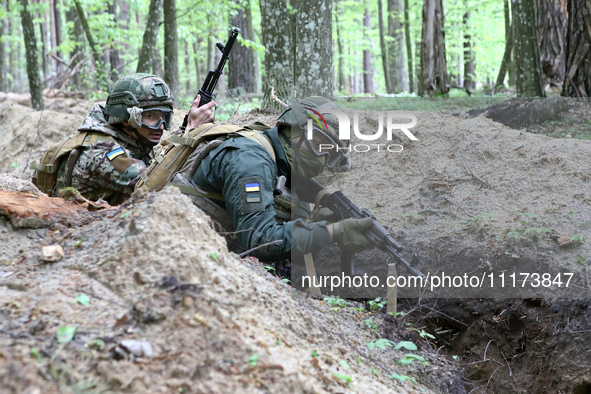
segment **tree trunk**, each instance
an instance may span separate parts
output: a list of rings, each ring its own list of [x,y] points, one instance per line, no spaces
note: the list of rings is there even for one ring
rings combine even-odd
[[[584,0],[570,0],[568,3],[568,23],[566,55],[566,74],[562,89],[562,96],[581,97],[591,97],[591,51],[589,50],[591,45],[591,34],[588,29],[591,25],[591,2]]]
[[[542,76],[539,51],[539,46],[537,20],[536,0],[513,0],[511,5],[512,11],[513,33],[516,69],[516,80],[517,96],[528,97],[538,96],[545,97],[545,92],[542,83]]]
[[[423,11],[421,57],[421,74],[418,82],[418,94],[421,96],[427,95],[431,96],[448,94],[449,79],[447,69],[445,46],[444,19],[442,0],[424,0]]]
[[[408,81],[409,93],[413,94],[414,88],[414,79],[413,58],[411,41],[410,28],[409,5],[409,0],[404,0],[404,15],[405,35],[407,58],[407,65]]]
[[[364,93],[374,94],[372,75],[371,56],[371,52],[369,48],[363,50],[363,67]],[[369,40],[367,37],[367,31],[371,28],[370,17],[370,11],[368,6],[366,6],[365,11],[364,19],[364,23],[366,39],[365,41],[368,42]]]
[[[294,84],[293,76],[294,72],[292,45],[292,34],[285,34],[285,21],[289,21],[289,15],[286,0],[260,0],[261,20],[265,22],[261,25],[263,43],[265,47],[265,53],[264,64],[266,76],[266,85],[264,88],[263,108],[267,108],[284,109],[281,105],[273,101],[270,97],[270,92],[273,86],[279,99],[288,102],[292,96]]]
[[[62,20],[60,0],[53,0],[53,8],[55,24],[55,29],[56,47],[60,46],[62,42]],[[63,67],[58,61],[56,71],[58,71]],[[56,54],[58,57],[62,57],[61,51],[56,50]]]
[[[506,41],[504,54],[495,85],[495,88],[499,86],[503,85],[505,77],[511,63],[511,56],[513,45],[513,36],[512,29],[510,29],[506,37]]]
[[[229,63],[227,82],[229,89],[237,89],[242,88],[246,94],[254,92],[253,84],[252,49],[239,42],[237,42],[233,47]],[[241,33],[242,39],[247,40],[254,40],[248,34],[245,16],[245,11],[239,8],[231,20],[231,25],[240,29]]]
[[[174,96],[174,104],[178,104],[179,92],[179,78],[178,55],[178,38],[177,23],[176,0],[164,0],[163,6],[164,8],[164,34],[165,39],[164,52],[164,79]]]
[[[110,78],[113,83],[119,79],[124,76],[123,71],[121,65],[122,63],[120,58],[118,49],[111,43],[109,55],[110,71]],[[112,15],[115,21],[117,21],[117,4],[116,0],[111,0],[113,1],[107,4],[107,12]]]
[[[47,58],[47,43],[45,22],[39,22],[39,31],[41,39],[41,74],[41,79],[48,75]]]
[[[54,0],[49,0],[49,23],[50,45],[50,50],[53,51],[57,47],[56,32],[55,12]],[[57,62],[55,58],[51,58],[51,72],[55,74],[57,67]]]
[[[382,0],[378,0],[378,21],[379,27],[380,45],[382,64],[383,71],[386,88],[387,93],[392,93],[392,90],[390,86],[390,78],[388,70],[387,61],[388,54],[384,38],[385,34],[383,20],[383,10]]]
[[[257,51],[250,47],[250,52],[252,68],[252,75],[253,81],[252,85],[253,93],[257,93],[260,92],[259,81],[259,73],[258,56]],[[255,40],[255,36],[254,29],[252,23],[252,12],[250,0],[248,0],[245,7],[246,19],[246,31],[250,40],[254,42]]]
[[[156,41],[156,46],[152,49],[153,53],[152,58],[152,63],[151,72],[155,75],[163,78],[164,72],[163,73],[162,60],[161,51],[159,47],[159,43],[157,42]]]
[[[335,9],[334,13],[335,19],[336,41],[337,45],[338,71],[337,90],[339,92],[347,91],[346,88],[347,82],[346,84],[344,69],[344,59],[343,46],[341,40],[342,31],[340,26],[339,17],[342,14],[337,0],[335,3]]]
[[[149,73],[152,68],[153,63],[154,49],[156,46],[159,30],[160,13],[163,5],[163,0],[150,0],[149,14],[143,38],[142,48],[141,48],[136,72],[141,73]]]
[[[469,22],[470,20],[470,13],[469,11],[464,14],[463,18],[464,38],[463,49],[464,47],[464,80],[463,87],[470,95],[470,91],[474,88],[474,66],[472,45]]]
[[[5,56],[6,55],[5,46],[3,38],[4,37],[5,21],[4,17],[0,17],[0,91],[7,91],[6,71]]]
[[[74,44],[71,52],[69,55],[70,59],[78,54],[72,65],[73,68],[77,62],[78,63],[84,57],[83,52],[83,43],[79,40],[84,36],[84,32],[77,13],[76,8],[72,6],[66,13],[67,20],[72,23],[73,27],[68,33],[70,37],[69,38]],[[81,90],[80,77],[80,73],[76,73],[72,78],[72,82],[76,88],[76,90]]]
[[[540,41],[540,58],[543,75],[546,82],[556,84],[560,84],[564,79],[567,20],[565,0],[537,0],[538,10],[538,33]]]
[[[103,71],[104,69],[102,62],[101,52],[99,46],[95,42],[90,30],[90,28],[83,9],[81,4],[80,4],[79,0],[73,0],[79,17],[90,47],[93,54],[96,71],[96,76],[97,86],[101,87],[108,91],[108,87],[105,76]]]
[[[185,96],[188,97],[191,95],[191,79],[190,74],[191,76],[190,63],[190,56],[188,44],[188,40],[186,38],[184,41],[184,64],[185,86]]]
[[[193,45],[195,69],[196,71],[196,85],[190,88],[188,96],[195,97],[196,93],[201,86],[203,81],[201,77],[200,67],[202,62],[199,61],[198,53],[202,43],[202,40],[199,36]]]
[[[388,93],[400,93],[408,88],[407,73],[405,69],[404,48],[404,39],[402,22],[404,9],[401,0],[388,0],[388,32],[389,42],[387,50],[389,59],[388,60],[390,81],[389,83],[391,91]]]
[[[34,27],[31,15],[28,9],[28,0],[21,0],[22,9],[21,10],[21,19],[26,52],[27,66],[27,73],[29,82],[29,86],[33,108],[37,110],[42,110],[45,108],[42,90],[43,90],[39,76],[38,61],[37,57],[38,57]]]

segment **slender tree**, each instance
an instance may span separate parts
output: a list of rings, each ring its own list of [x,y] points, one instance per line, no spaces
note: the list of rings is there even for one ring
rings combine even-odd
[[[386,88],[387,93],[392,93],[392,90],[390,86],[390,79],[387,60],[388,56],[384,37],[385,37],[384,25],[383,20],[383,9],[382,0],[378,0],[378,23],[380,40],[380,44],[382,64]]]
[[[516,69],[516,81],[517,95],[527,97],[540,96],[545,97],[545,92],[542,83],[542,73],[540,61],[537,21],[537,0],[512,0],[511,8],[512,10],[513,33]]]
[[[103,57],[99,46],[95,41],[89,26],[83,7],[79,0],[74,0],[74,2],[78,15],[86,36],[88,42],[90,47],[93,54],[94,62],[96,70],[96,77],[97,85],[102,87],[106,90],[108,90],[107,80],[104,74]]]
[[[140,51],[136,72],[141,73],[149,73],[153,65],[153,58],[156,46],[159,29],[160,14],[164,0],[150,0],[149,14],[148,19],[143,37],[142,47]]]
[[[495,88],[499,86],[503,85],[507,72],[511,70],[511,57],[513,46],[513,30],[511,26],[509,0],[504,0],[504,8],[505,30],[505,47],[504,54],[499,71],[495,84]],[[509,84],[511,85],[512,74],[510,72]]]
[[[26,52],[27,66],[27,72],[29,83],[29,87],[33,108],[38,110],[42,110],[45,108],[41,82],[39,75],[38,61],[37,58],[38,57],[35,33],[32,17],[28,9],[28,0],[21,0],[22,9],[21,10],[21,18]]]
[[[390,81],[389,83],[391,91],[388,93],[398,93],[407,89],[408,85],[406,68],[404,56],[403,14],[404,10],[402,4],[402,0],[388,0],[388,46],[387,51],[389,59],[388,60]]]
[[[409,15],[410,11],[409,6],[409,0],[404,0],[404,20],[405,38],[406,46],[407,64],[407,68],[409,84],[409,92],[413,94],[414,88],[414,78],[413,57],[411,40],[410,29],[410,19]]]
[[[229,63],[229,68],[227,76],[228,88],[231,89],[242,88],[247,93],[252,93],[254,89],[252,55],[251,56],[252,49],[238,41],[233,47],[231,57]],[[237,9],[231,20],[231,25],[240,29],[242,40],[252,40],[248,32],[244,9]]]
[[[115,45],[111,42],[109,54],[110,73],[109,73],[111,81],[114,83],[123,76],[123,70],[121,69],[122,63],[119,53],[119,51]],[[113,16],[113,20],[117,21],[117,0],[111,0],[111,2],[107,3],[107,12]]]
[[[76,58],[71,67],[75,67],[75,64],[82,60],[84,51],[83,39],[84,33],[82,25],[75,6],[71,6],[66,12],[66,20],[73,26],[68,32],[69,38],[74,44],[69,55],[70,59],[76,56]],[[81,83],[80,73],[75,73],[72,78],[72,82],[78,91],[81,87]]]
[[[271,87],[274,87],[277,95],[282,101],[288,101],[293,93],[294,81],[293,79],[294,71],[292,44],[292,34],[285,34],[285,21],[289,21],[289,15],[286,0],[259,0],[262,24],[261,28],[263,43],[265,47],[265,54],[264,63],[266,78],[266,86],[264,92],[263,107],[270,107],[278,109],[282,109],[282,107],[270,98]]]
[[[332,49],[332,0],[300,0],[297,14],[296,45],[296,96],[301,97],[316,95],[331,99],[334,91],[333,84],[334,76]]]
[[[252,65],[252,74],[253,82],[252,87],[254,93],[258,93],[261,90],[258,83],[259,79],[259,73],[258,56],[257,51],[251,48],[250,52],[251,58],[250,60]],[[252,15],[252,10],[250,0],[247,0],[245,7],[246,31],[250,40],[253,41],[255,40],[255,32],[252,23],[253,16]]]
[[[364,93],[374,94],[372,75],[373,72],[371,64],[371,52],[369,48],[365,48],[363,51],[363,75],[364,89]],[[364,20],[365,34],[367,37],[367,32],[371,27],[369,4],[367,4],[365,9]],[[370,41],[366,37],[366,42]]]
[[[562,89],[562,96],[581,97],[591,97],[591,35],[589,29],[591,25],[591,2],[584,0],[570,0],[568,3],[568,23],[566,57],[566,74]]]
[[[62,57],[61,51],[57,49],[61,44],[63,40],[62,22],[61,7],[61,0],[53,0],[53,10],[55,26],[55,42],[56,54],[58,57]],[[60,70],[62,65],[58,61],[56,71]]]
[[[427,95],[431,96],[441,94],[447,94],[449,89],[449,80],[447,69],[445,46],[444,19],[442,0],[424,0],[423,7],[422,37],[421,48],[421,73],[418,83],[418,94],[421,96]]]
[[[175,104],[178,103],[179,91],[179,78],[178,55],[178,43],[177,21],[176,0],[164,0],[164,22],[165,26],[164,31],[165,42],[164,49],[164,79],[169,86],[174,96]]]
[[[463,84],[465,91],[470,92],[474,87],[474,60],[473,58],[474,56],[472,48],[472,40],[470,32],[470,11],[468,11],[463,15],[464,40],[463,44],[464,54],[464,79]]]
[[[6,68],[5,59],[6,55],[4,39],[3,40],[4,35],[5,25],[5,20],[3,16],[0,16],[0,91],[7,91]]]

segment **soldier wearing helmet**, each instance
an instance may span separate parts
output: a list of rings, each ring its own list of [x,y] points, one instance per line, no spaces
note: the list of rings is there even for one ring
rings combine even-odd
[[[160,78],[150,74],[138,73],[121,78],[113,85],[105,106],[96,104],[77,131],[88,133],[82,146],[72,151],[67,160],[63,161],[59,168],[56,190],[66,187],[74,187],[85,197],[92,200],[103,199],[113,205],[119,204],[133,192],[135,185],[146,169],[152,157],[154,146],[159,143],[165,129],[170,130],[173,112],[173,97],[167,84]],[[189,116],[189,126],[194,127],[200,124],[212,121],[212,107],[216,104],[212,102],[198,109],[199,96],[193,104]]]
[[[338,137],[338,119],[330,110],[342,110],[333,103],[321,97],[312,97],[301,100],[295,98],[288,109],[279,117],[275,127],[264,131],[263,135],[273,148],[273,155],[260,144],[248,138],[229,138],[210,152],[200,163],[191,180],[193,184],[206,193],[211,192],[221,195],[223,199],[213,201],[215,205],[195,202],[219,223],[232,223],[232,227],[224,230],[235,232],[242,250],[256,249],[251,254],[265,261],[278,261],[291,260],[293,255],[303,255],[317,252],[335,240],[348,249],[361,250],[374,246],[360,233],[373,224],[371,219],[348,219],[331,225],[327,220],[328,216],[310,219],[309,204],[300,203],[291,191],[296,181],[316,177],[326,168],[333,172],[344,172],[350,168],[348,141],[340,141]],[[313,121],[312,136],[307,133],[309,119]],[[285,186],[278,186],[282,176]]]

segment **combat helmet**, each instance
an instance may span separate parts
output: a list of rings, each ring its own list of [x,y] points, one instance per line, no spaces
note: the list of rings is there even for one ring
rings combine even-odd
[[[303,136],[294,149],[295,157],[299,157],[299,149],[304,142],[313,153],[326,159],[326,166],[330,172],[344,172],[350,169],[351,165],[350,158],[350,140],[339,140],[339,123],[337,115],[324,111],[339,111],[344,114],[343,110],[333,102],[319,96],[312,96],[302,99],[293,99],[290,106],[281,114],[277,120],[276,126],[291,126],[291,137]],[[311,125],[312,137],[311,139],[308,131]]]
[[[166,130],[170,130],[173,112],[172,108],[174,98],[167,84],[159,77],[144,73],[136,73],[121,78],[113,85],[105,106],[105,112],[109,124],[117,124],[126,119],[134,129],[142,127],[153,129],[157,129],[164,123]]]

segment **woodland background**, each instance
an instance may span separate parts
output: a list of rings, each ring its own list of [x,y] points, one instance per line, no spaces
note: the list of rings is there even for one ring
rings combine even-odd
[[[544,96],[548,93],[584,98],[590,95],[591,3],[585,0],[283,0],[247,0],[243,1],[179,0],[1,0],[0,5],[0,91],[31,92],[34,108],[42,109],[42,89],[55,89],[62,94],[104,99],[110,86],[121,76],[134,72],[149,72],[164,77],[171,87],[180,107],[188,107],[209,70],[215,67],[220,53],[215,47],[216,42],[225,42],[230,26],[241,28],[239,43],[234,48],[224,76],[218,85],[219,99],[237,100],[248,106],[277,106],[269,97],[270,88],[274,87],[279,97],[287,101],[289,97],[316,94],[328,97],[357,95],[444,96],[489,95]]]

